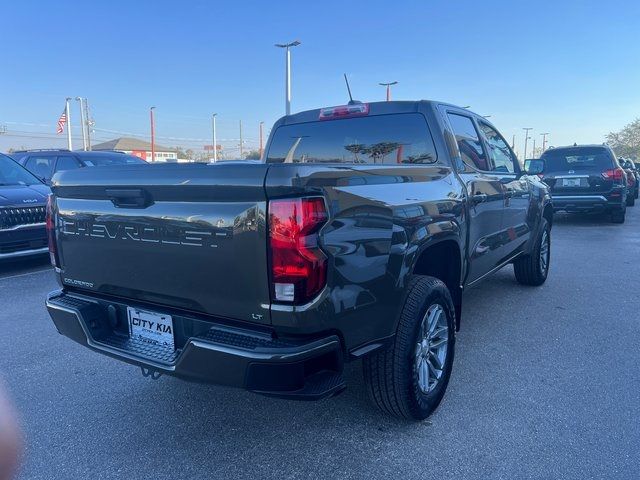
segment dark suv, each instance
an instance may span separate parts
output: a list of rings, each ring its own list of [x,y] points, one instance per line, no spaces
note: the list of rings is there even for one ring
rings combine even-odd
[[[619,158],[619,162],[622,167],[628,175],[629,192],[627,200],[627,206],[633,206],[635,202],[634,200],[638,199],[640,191],[640,171],[632,161],[623,158]]]
[[[544,163],[543,181],[550,186],[553,202],[554,210],[563,210],[569,212],[580,212],[597,211],[610,213],[613,223],[624,223],[625,219],[627,200],[627,178],[625,172],[619,164],[611,148],[606,145],[574,145],[574,146],[554,148],[546,151],[541,157]]]
[[[80,151],[58,150],[28,150],[24,151],[13,152],[11,156],[22,165],[35,175],[44,181],[49,184],[54,173],[65,170],[69,170],[86,167],[135,164],[144,163],[146,162],[138,157],[115,151]]]
[[[50,189],[37,178],[16,162],[7,156],[0,154],[0,260],[11,258],[48,253],[47,238],[45,227],[45,208]]]

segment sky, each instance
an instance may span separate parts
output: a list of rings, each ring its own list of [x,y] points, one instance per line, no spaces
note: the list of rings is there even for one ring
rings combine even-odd
[[[549,145],[602,142],[607,132],[618,130],[640,116],[640,3],[628,0],[590,1],[567,0],[518,2],[504,0],[358,1],[278,2],[216,1],[59,1],[4,0],[2,10],[0,67],[0,133],[0,149],[66,147],[66,135],[55,135],[55,126],[66,97],[86,96],[95,122],[94,143],[122,136],[135,136],[149,141],[149,107],[155,106],[157,144],[197,149],[211,143],[211,114],[217,113],[217,137],[230,158],[237,155],[241,119],[246,150],[258,147],[259,122],[265,121],[265,134],[284,111],[284,52],[273,44],[299,40],[301,45],[292,50],[292,112],[347,103],[348,99],[342,74],[348,74],[354,97],[362,101],[383,101],[385,92],[378,82],[398,81],[391,94],[398,100],[433,99],[470,107],[476,113],[487,115],[509,141],[516,135],[516,151],[523,151],[524,127],[534,128],[530,134],[540,145],[542,132],[549,132]],[[71,114],[74,149],[81,146],[78,102],[73,100]]]

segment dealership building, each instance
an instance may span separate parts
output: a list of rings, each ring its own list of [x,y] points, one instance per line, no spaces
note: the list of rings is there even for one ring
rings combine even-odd
[[[151,144],[145,141],[133,138],[122,137],[101,143],[92,146],[92,150],[96,151],[103,150],[112,150],[124,152],[138,157],[150,162],[152,161]],[[178,157],[176,149],[154,144],[155,162],[176,162]]]

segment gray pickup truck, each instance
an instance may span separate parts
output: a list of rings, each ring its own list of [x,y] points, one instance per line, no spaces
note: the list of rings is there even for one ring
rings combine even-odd
[[[463,291],[510,262],[520,283],[540,286],[548,275],[553,209],[547,187],[539,180],[536,161],[526,173],[498,130],[484,118],[452,105],[428,101],[404,102],[358,103],[303,112],[282,118],[273,126],[263,161],[184,165],[139,165],[62,172],[54,176],[47,217],[51,254],[61,287],[48,296],[46,304],[58,331],[92,350],[141,367],[145,376],[174,375],[185,379],[239,387],[262,394],[293,399],[321,399],[344,390],[343,363],[362,359],[367,387],[374,404],[388,414],[415,419],[425,419],[441,402],[452,371],[455,338],[460,322]]]

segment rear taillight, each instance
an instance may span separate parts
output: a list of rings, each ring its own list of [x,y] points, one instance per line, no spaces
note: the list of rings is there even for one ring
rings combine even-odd
[[[320,197],[307,197],[305,198],[274,200],[269,202],[269,228],[271,255],[271,278],[273,298],[278,301],[301,303],[308,301],[321,291],[326,284],[327,258],[318,245],[319,230],[328,220],[324,199]]]
[[[46,229],[48,241],[48,245],[50,256],[51,264],[55,267],[59,267],[57,248],[55,236],[55,220],[53,212],[53,195],[49,194],[47,199],[46,212]]]
[[[619,168],[615,168],[617,169],[613,169],[607,170],[602,172],[602,176],[603,178],[608,180],[612,180],[616,182],[624,182],[625,178],[625,174],[623,169]]]

